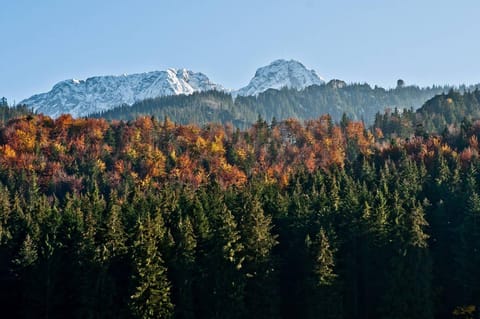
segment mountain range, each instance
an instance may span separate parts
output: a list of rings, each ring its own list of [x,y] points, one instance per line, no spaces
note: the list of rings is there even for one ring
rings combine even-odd
[[[33,108],[34,111],[56,117],[64,113],[70,113],[73,117],[84,116],[92,113],[105,111],[120,105],[131,104],[142,100],[161,96],[187,94],[200,91],[217,90],[225,90],[219,85],[212,83],[206,75],[183,69],[168,69],[164,71],[155,71],[146,73],[115,76],[97,76],[82,80],[71,79],[59,82],[49,92],[35,95],[21,102]]]
[[[86,116],[93,113],[101,113],[122,105],[131,105],[142,100],[175,95],[189,95],[195,92],[201,92],[214,90],[230,93],[234,96],[255,96],[269,89],[280,89],[284,87],[300,90],[313,85],[321,85],[325,81],[313,70],[309,70],[299,61],[278,59],[268,65],[258,69],[248,85],[237,90],[226,89],[221,85],[212,82],[205,74],[185,69],[168,69],[164,71],[157,71],[127,75],[113,76],[96,76],[82,80],[72,79],[59,82],[48,92],[35,95],[20,102],[27,105],[37,112],[56,117],[64,113],[69,113],[75,117]]]

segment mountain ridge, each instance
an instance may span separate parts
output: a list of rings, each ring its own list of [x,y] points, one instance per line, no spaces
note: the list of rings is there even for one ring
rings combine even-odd
[[[278,59],[268,65],[258,68],[248,85],[237,90],[229,90],[218,84],[212,82],[204,73],[183,69],[176,69],[170,68],[164,71],[155,71],[125,75],[111,75],[90,77],[84,80],[72,79],[61,81],[55,84],[49,92],[34,95],[20,102],[29,106],[35,111],[54,117],[58,116],[64,113],[68,113],[75,117],[84,116],[95,113],[101,113],[122,105],[132,105],[142,100],[173,95],[189,95],[195,92],[200,92],[214,90],[232,93],[233,96],[255,96],[269,89],[279,89],[286,87],[300,90],[312,85],[320,85],[326,82],[313,70],[309,70],[301,63],[295,60]]]
[[[298,61],[291,59],[292,60],[277,59],[269,64],[269,65],[258,68],[248,85],[234,92],[234,95],[249,96],[255,96],[269,89],[280,89],[284,87],[296,89],[303,89],[312,85],[320,85],[325,83],[324,79],[318,75],[316,71],[307,69],[303,64]]]
[[[110,75],[90,77],[84,80],[73,79],[61,81],[54,85],[49,92],[37,94],[19,103],[26,104],[32,107],[34,111],[57,117],[63,113],[69,113],[73,116],[84,116],[96,112],[105,111],[124,104],[131,104],[146,99],[169,95],[189,94],[200,91],[217,90],[225,90],[222,86],[212,82],[205,74],[184,69],[176,69],[170,68],[164,71],[156,71],[114,76]]]

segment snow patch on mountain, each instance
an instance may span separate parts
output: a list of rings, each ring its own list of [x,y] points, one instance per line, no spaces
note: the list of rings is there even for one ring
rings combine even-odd
[[[309,70],[300,62],[293,60],[289,60],[279,59],[266,66],[259,68],[248,85],[233,93],[236,95],[247,96],[256,95],[269,89],[279,89],[286,87],[300,90],[312,85],[321,85],[325,83],[324,79],[319,76],[314,70]]]
[[[195,72],[185,69],[176,69],[170,68],[164,71],[156,71],[129,75],[125,74],[117,76],[97,76],[82,80],[74,79],[62,81],[54,85],[49,92],[35,95],[20,102],[27,105],[37,112],[55,117],[68,113],[75,117],[86,116],[93,113],[100,113],[114,108],[121,105],[130,105],[142,100],[164,96],[184,94],[188,95],[195,92],[213,90],[229,92],[234,96],[254,96],[269,89],[279,89],[286,87],[300,90],[312,85],[321,85],[326,82],[313,70],[309,70],[299,61],[279,59],[266,66],[259,68],[248,85],[236,91],[228,90],[217,84],[211,82],[205,74]]]
[[[200,91],[217,90],[225,90],[222,86],[211,82],[207,76],[203,74],[184,69],[171,69],[164,71],[156,71],[145,73],[115,76],[102,76],[92,77],[85,80],[70,79],[57,83],[49,92],[35,95],[20,102],[32,107],[34,111],[55,117],[68,113],[75,117],[79,117],[94,113],[105,111],[124,104],[130,104],[146,99],[169,95],[190,94]]]

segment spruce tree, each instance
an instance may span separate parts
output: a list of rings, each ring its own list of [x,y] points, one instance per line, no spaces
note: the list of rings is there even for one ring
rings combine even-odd
[[[308,297],[308,303],[307,318],[343,318],[343,301],[341,295],[341,286],[338,280],[338,275],[336,272],[336,264],[335,257],[336,249],[331,243],[326,231],[322,227],[312,240],[308,235],[305,242],[310,253],[311,262],[309,263],[312,267],[309,279],[305,284],[305,288],[309,290]]]
[[[251,189],[247,189],[239,193],[236,210],[236,214],[239,219],[239,225],[244,251],[245,260],[243,268],[244,275],[246,276],[245,299],[245,306],[248,312],[247,316],[258,318],[270,318],[279,316],[278,309],[278,302],[279,297],[276,290],[276,286],[278,273],[276,262],[272,253],[273,248],[278,244],[277,240],[277,236],[272,233],[273,227],[271,217],[265,214],[262,207],[257,193]]]
[[[132,278],[135,288],[131,298],[130,307],[135,318],[144,319],[154,319],[173,318],[174,307],[171,301],[171,285],[167,275],[167,270],[158,246],[165,232],[164,225],[160,223],[155,223],[148,214],[143,220],[139,220],[138,224],[137,237],[134,243],[134,273]]]

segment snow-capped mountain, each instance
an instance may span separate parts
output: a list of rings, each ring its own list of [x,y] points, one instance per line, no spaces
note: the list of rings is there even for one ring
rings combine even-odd
[[[286,87],[300,90],[312,85],[321,85],[325,81],[313,70],[309,70],[299,61],[279,59],[266,66],[259,68],[248,85],[236,91],[224,89],[221,85],[212,83],[205,74],[183,69],[169,69],[162,71],[116,76],[98,76],[80,80],[72,79],[59,82],[49,92],[35,95],[20,102],[27,105],[37,112],[55,117],[68,112],[74,117],[78,117],[109,110],[124,104],[131,105],[136,102],[149,98],[153,98],[170,95],[190,94],[201,91],[215,90],[231,92],[233,96],[242,95],[256,95],[269,89],[279,89]]]
[[[99,76],[81,80],[72,79],[57,83],[49,92],[35,95],[19,103],[32,107],[36,111],[56,118],[63,113],[70,113],[73,117],[85,116],[89,114],[105,111],[124,104],[131,104],[145,99],[168,95],[191,94],[198,91],[217,90],[224,90],[222,86],[212,83],[206,75],[183,69],[169,69],[165,71],[156,71],[145,73],[116,76]]]
[[[287,60],[279,59],[266,66],[259,68],[248,85],[238,90],[233,94],[245,96],[256,95],[271,88],[276,89],[280,89],[284,87],[292,88],[300,90],[312,85],[320,85],[325,83],[324,79],[319,76],[314,70],[309,70],[300,62],[293,60]]]

